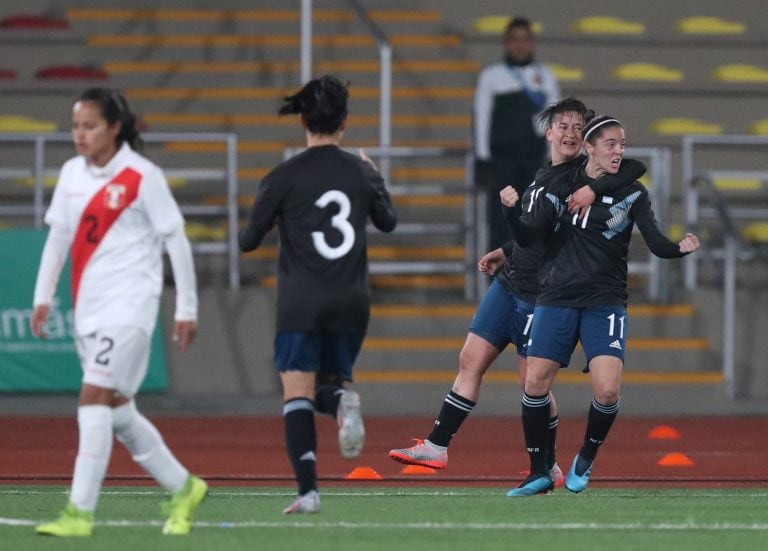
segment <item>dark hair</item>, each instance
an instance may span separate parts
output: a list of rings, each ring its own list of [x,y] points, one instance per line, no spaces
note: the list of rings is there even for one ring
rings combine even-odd
[[[137,126],[137,117],[130,109],[126,100],[119,91],[100,87],[92,87],[82,92],[76,101],[89,101],[98,105],[102,115],[109,125],[119,123],[121,128],[114,141],[119,148],[125,141],[135,150],[141,150],[143,144],[140,138]]]
[[[347,85],[342,84],[336,77],[326,75],[310,81],[296,94],[284,98],[284,104],[279,111],[279,115],[294,114],[301,114],[309,131],[315,134],[332,134],[338,130],[348,114],[347,108],[348,92]]]
[[[582,130],[582,136],[583,140],[588,142],[593,145],[595,144],[597,139],[601,136],[604,129],[612,127],[619,127],[623,128],[623,126],[616,118],[609,115],[601,115],[589,119],[583,127]]]
[[[537,117],[538,122],[545,128],[551,128],[555,121],[556,116],[568,113],[576,113],[580,115],[585,122],[594,116],[594,111],[587,108],[585,104],[580,100],[574,97],[568,97],[548,106]]]
[[[513,29],[517,28],[521,28],[526,30],[532,32],[532,27],[530,22],[527,18],[520,16],[514,16],[509,22],[504,32],[505,35],[512,31]]]

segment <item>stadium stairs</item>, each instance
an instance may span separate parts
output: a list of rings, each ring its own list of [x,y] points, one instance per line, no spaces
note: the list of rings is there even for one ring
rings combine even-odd
[[[25,59],[45,59],[47,65],[76,61],[101,68],[110,76],[105,84],[123,89],[150,131],[238,133],[241,213],[246,213],[260,178],[282,159],[283,148],[301,146],[303,138],[294,120],[276,117],[282,95],[297,88],[299,77],[298,11],[242,0],[197,10],[182,2],[162,8],[127,9],[120,4],[93,9],[72,2],[64,12],[70,27],[42,36],[16,31],[4,35],[0,65],[19,74],[6,88],[9,113],[54,120],[60,130],[68,127],[67,105],[80,88],[104,81],[38,81]],[[638,8],[627,19],[644,21],[646,32],[633,36],[586,35],[573,26],[578,14],[547,11],[540,3],[525,1],[515,8],[540,23],[538,57],[556,66],[564,94],[576,94],[599,111],[615,114],[627,123],[632,145],[666,146],[673,150],[673,173],[679,173],[679,135],[655,133],[652,122],[658,118],[677,116],[700,117],[730,133],[746,133],[761,101],[759,82],[724,82],[711,78],[712,71],[726,63],[764,64],[755,49],[756,32],[719,38],[682,36],[665,22],[669,15]],[[505,13],[507,2],[483,2],[482,13],[469,6],[432,0],[416,2],[368,2],[373,18],[391,38],[393,46],[393,145],[462,148],[468,144],[473,81],[480,66],[499,57],[498,38],[471,27],[477,16]],[[279,385],[269,366],[274,299],[276,240],[273,234],[260,252],[240,258],[244,288],[236,294],[226,288],[223,258],[198,258],[202,309],[200,341],[193,358],[184,358],[169,349],[172,389],[166,396],[147,397],[157,410],[179,411],[187,409],[273,413],[279,411]],[[463,274],[373,274],[372,279],[374,305],[368,339],[359,360],[356,384],[366,393],[368,411],[403,415],[433,413],[450,386],[475,303],[465,299]],[[741,412],[741,407],[723,400],[717,340],[721,330],[711,307],[720,298],[680,292],[678,269],[673,267],[671,305],[646,304],[644,279],[633,279],[624,407],[635,413]],[[361,24],[342,2],[315,2],[313,73],[332,73],[351,82],[350,126],[345,146],[376,146],[378,133],[378,68],[376,47]],[[465,204],[463,162],[454,160],[393,161],[391,184],[401,223],[451,223],[463,220]],[[371,260],[464,260],[464,235],[459,233],[370,235]],[[506,352],[491,370],[479,413],[517,414],[519,394],[512,353]],[[152,151],[153,158],[166,168],[221,163],[221,145],[178,143]],[[582,413],[590,393],[578,350],[572,367],[561,375],[563,412]],[[180,181],[174,190],[182,202],[222,204],[223,193],[213,185]],[[190,218],[195,240],[221,237],[224,221]],[[671,219],[680,221],[678,180],[673,178]],[[661,65],[638,75],[622,65],[634,62]],[[679,16],[695,15],[695,5],[680,6]],[[13,1],[4,9],[21,11],[29,5]],[[760,164],[753,154],[743,154],[744,165]],[[723,98],[731,93],[741,98],[724,106]],[[66,155],[65,149],[52,155],[53,163]],[[164,316],[173,310],[165,297]]]

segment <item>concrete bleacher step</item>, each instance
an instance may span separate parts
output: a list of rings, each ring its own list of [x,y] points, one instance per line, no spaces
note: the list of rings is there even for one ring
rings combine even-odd
[[[462,347],[475,305],[466,303],[410,304],[385,304],[377,303],[372,306],[368,334],[358,361],[357,376],[365,382],[449,382],[453,380],[458,364],[458,354]],[[719,353],[713,350],[707,338],[697,337],[696,309],[690,304],[657,305],[653,304],[633,304],[628,307],[630,331],[627,347],[625,377],[629,381],[652,377],[674,382],[720,382]],[[499,366],[496,376],[516,381],[516,370],[514,364],[514,352],[510,349],[498,360]],[[565,371],[572,377],[580,377],[584,361],[582,352],[579,347],[574,354],[570,369]]]

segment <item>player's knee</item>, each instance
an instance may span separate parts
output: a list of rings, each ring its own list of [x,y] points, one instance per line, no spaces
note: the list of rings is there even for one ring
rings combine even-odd
[[[113,417],[113,429],[118,438],[130,431],[135,420],[137,412],[135,402],[133,400],[112,409]]]
[[[608,386],[599,389],[593,394],[597,402],[603,405],[608,406],[615,404],[619,401],[619,392],[618,388],[612,386]]]

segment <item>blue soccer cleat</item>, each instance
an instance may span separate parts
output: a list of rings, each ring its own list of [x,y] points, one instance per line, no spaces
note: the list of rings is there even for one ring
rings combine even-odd
[[[507,497],[525,497],[543,494],[546,494],[554,489],[554,484],[552,480],[548,475],[536,474],[531,474],[516,488],[512,489],[507,493]]]
[[[588,484],[593,464],[593,462],[588,462],[578,454],[577,454],[565,479],[564,486],[572,492],[579,493],[585,490]],[[580,472],[583,474],[576,474]]]

